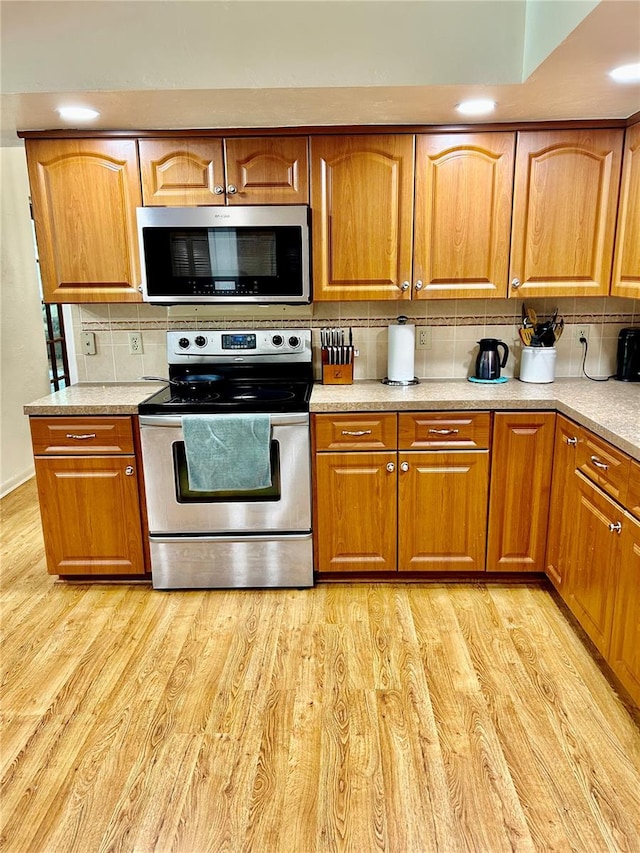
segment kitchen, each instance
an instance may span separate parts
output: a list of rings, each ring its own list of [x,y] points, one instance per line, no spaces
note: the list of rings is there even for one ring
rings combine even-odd
[[[435,841],[419,846],[420,832],[427,824],[420,820],[408,827],[402,828],[398,819],[403,778],[408,785],[411,801],[422,811],[425,807],[423,795],[415,782],[424,777],[417,771],[417,753],[402,753],[402,709],[395,704],[393,689],[399,688],[399,668],[394,662],[404,660],[415,661],[416,647],[410,652],[393,645],[398,639],[395,619],[384,609],[385,587],[372,586],[368,592],[347,585],[344,590],[319,587],[323,601],[318,606],[326,609],[323,617],[327,627],[321,629],[315,640],[304,632],[293,632],[290,635],[281,629],[287,625],[315,625],[313,614],[306,610],[295,610],[294,603],[300,604],[303,593],[287,595],[279,609],[269,616],[277,621],[271,634],[266,613],[273,596],[239,598],[237,594],[221,593],[216,604],[207,597],[175,598],[176,604],[143,604],[139,590],[132,590],[131,597],[138,597],[138,606],[144,608],[144,623],[150,633],[150,650],[139,663],[144,667],[144,660],[152,661],[152,649],[157,649],[159,660],[163,660],[178,678],[179,669],[173,670],[174,665],[169,659],[174,652],[169,652],[169,658],[162,658],[162,646],[159,633],[160,627],[150,625],[155,617],[166,625],[170,615],[162,613],[162,607],[179,608],[185,621],[202,608],[198,621],[208,614],[219,628],[220,656],[224,649],[236,648],[235,644],[242,640],[249,657],[250,683],[254,687],[257,706],[266,710],[265,723],[274,726],[272,734],[293,737],[290,745],[289,761],[298,769],[298,776],[272,764],[273,755],[264,765],[266,776],[262,776],[259,763],[252,766],[246,758],[242,759],[239,743],[235,738],[237,730],[234,726],[242,725],[240,719],[233,720],[231,729],[225,729],[219,719],[210,731],[225,733],[234,748],[241,777],[229,788],[231,801],[226,803],[231,812],[227,814],[233,825],[234,792],[240,790],[250,794],[253,785],[251,812],[255,817],[254,824],[244,821],[243,826],[252,826],[258,834],[254,837],[257,850],[260,840],[271,838],[271,849],[314,849],[314,844],[302,843],[310,840],[308,835],[292,837],[288,847],[286,836],[278,835],[279,842],[275,843],[272,836],[264,834],[268,825],[275,826],[277,811],[296,801],[294,797],[296,780],[304,770],[303,757],[307,749],[312,749],[313,739],[306,741],[299,727],[308,724],[312,730],[323,728],[324,734],[318,734],[318,751],[338,759],[342,756],[342,767],[346,768],[347,752],[372,749],[372,773],[366,777],[365,788],[348,787],[349,795],[355,802],[375,790],[385,777],[385,798],[387,799],[386,816],[379,819],[387,826],[383,834],[389,840],[378,845],[383,848],[387,842],[389,849],[438,849]],[[274,313],[266,320],[264,314],[257,311],[248,318],[245,311],[228,311],[230,329],[241,330],[247,325],[247,320],[263,323],[277,329],[280,320],[285,320],[287,328],[296,323],[299,327],[311,326],[317,336],[322,326],[353,327],[356,342],[361,354],[355,359],[356,378],[378,382],[386,374],[386,331],[400,313],[408,313],[419,325],[429,326],[432,336],[431,349],[416,352],[417,373],[422,378],[464,377],[475,351],[475,342],[486,335],[505,338],[511,343],[517,333],[521,311],[521,300],[498,299],[410,301],[401,303],[371,301],[318,302],[311,309],[271,309]],[[167,369],[165,335],[169,327],[185,328],[185,317],[172,309],[157,308],[145,305],[105,304],[75,306],[72,309],[74,332],[79,337],[82,332],[93,332],[96,335],[98,355],[77,355],[78,378],[97,382],[132,381],[145,374],[161,374]],[[469,655],[481,652],[473,646],[473,641],[464,639],[465,615],[474,591],[458,588],[458,598],[452,604],[445,603],[457,593],[453,588],[445,588],[439,593],[440,602],[445,608],[437,617],[435,605],[415,600],[416,592],[407,592],[412,601],[405,600],[400,589],[392,592],[397,623],[403,625],[406,635],[418,630],[424,654],[430,647],[435,654],[442,642],[454,654],[456,643],[450,646],[446,631],[458,625],[455,634],[461,642],[472,642]],[[597,336],[598,357],[593,362],[590,357],[586,368],[599,376],[613,372],[615,366],[615,345],[620,327],[637,324],[637,300],[616,297],[558,298],[560,313],[572,321],[572,325],[586,322]],[[336,821],[324,824],[313,819],[307,825],[295,828],[297,833],[313,832],[312,826],[317,828],[319,839],[327,838],[326,847],[316,846],[315,849],[348,848],[350,842],[360,841],[360,849],[374,849],[377,842],[368,834],[376,826],[376,813],[382,806],[379,797],[368,801],[367,807],[362,814],[362,825],[355,816],[353,802],[340,798],[338,780],[324,776],[325,788],[322,807],[336,812]],[[333,692],[336,714],[342,701],[350,710],[346,723],[349,732],[341,731],[337,717],[331,724],[327,705],[324,714],[318,704],[314,707],[297,706],[287,712],[294,714],[297,724],[290,728],[291,717],[282,716],[282,706],[270,704],[274,694],[268,692],[269,684],[257,680],[261,659],[267,662],[265,671],[272,674],[272,689],[290,683],[288,679],[318,682],[318,648],[314,652],[308,643],[320,642],[321,634],[324,646],[336,654],[336,667],[329,666],[329,658],[323,664],[325,688]],[[370,664],[375,674],[376,689],[382,691],[379,695],[382,705],[379,707],[385,711],[386,728],[379,730],[383,742],[394,758],[388,765],[386,754],[381,755],[376,746],[358,740],[359,725],[366,728],[372,716],[370,703],[373,694],[367,691],[372,684],[369,672],[369,664],[363,659],[361,669],[346,680],[341,675],[340,660],[353,667],[355,664],[353,654],[345,658],[363,629],[371,630],[377,638],[375,658]],[[479,818],[484,809],[495,812],[496,799],[487,793],[479,777],[469,778],[468,785],[465,784],[461,807],[468,816],[467,843],[476,844],[479,850],[484,837],[484,849],[492,849],[487,839],[492,838],[491,831]],[[523,621],[516,611],[508,609],[518,606],[531,613],[534,598],[538,598],[538,590],[527,585],[509,590],[502,595],[498,586],[489,593],[496,603],[491,605],[485,598],[484,616],[491,623],[496,619],[496,606],[508,624],[518,625]],[[569,329],[558,344],[558,378],[581,376],[582,348],[569,340]],[[588,670],[586,659],[579,656],[582,654],[580,644],[575,644],[571,631],[562,633],[562,642],[570,644],[570,660],[579,660],[582,675],[600,703],[607,685],[597,670]],[[283,674],[283,683],[276,681],[276,670],[272,668],[284,653],[284,642],[292,644],[297,639],[302,660],[310,660],[310,669],[294,669],[293,673]],[[599,721],[615,719],[625,746],[621,750],[631,755],[637,754],[637,737],[634,746],[633,729],[626,729],[620,707],[615,712],[609,706],[600,705]],[[513,798],[514,787],[501,787],[498,799],[513,818],[512,825],[514,833],[522,832],[526,838],[525,824],[522,821],[522,811]],[[62,826],[69,828],[70,816],[41,791],[36,801],[44,812],[57,813],[65,818],[63,823],[53,828],[54,833],[63,831]],[[445,763],[449,776],[434,777],[433,783],[440,792],[455,782],[455,762],[452,755]],[[622,801],[627,803],[619,818],[622,835],[633,830],[629,815],[633,813],[632,800],[624,800],[625,795],[620,795]],[[586,849],[598,849],[592,818],[584,818],[584,838],[591,839],[584,844]],[[129,353],[129,332],[142,332],[143,352],[135,355]],[[220,837],[210,828],[209,835],[191,836],[191,848],[186,840],[182,849],[209,849],[201,840],[204,838]],[[557,306],[554,298],[532,300],[541,314],[551,312]],[[568,771],[564,781],[573,793],[567,795],[566,802],[577,808],[577,789],[569,781],[577,778]],[[171,802],[173,796],[157,773],[151,775],[151,787],[158,783],[166,802]],[[272,802],[267,802],[261,797],[261,784],[274,784],[277,793]],[[215,665],[225,666],[219,658],[210,659],[215,647],[215,636],[212,634],[206,647],[205,658]],[[441,742],[447,754],[448,739],[455,737],[455,716],[451,717],[451,729],[440,733]],[[445,692],[433,694],[445,705],[437,709],[438,721],[444,706],[452,711],[453,694],[448,697]],[[78,615],[84,610],[90,612],[92,598],[98,598],[99,590],[86,590],[86,604],[79,606]],[[62,773],[50,790],[58,790],[60,785],[72,785],[73,790],[79,790],[69,777]],[[196,812],[187,820],[188,832],[195,832],[195,827],[206,818]],[[45,835],[49,831],[43,818],[33,830],[41,833],[41,840],[65,836]],[[567,618],[559,611],[551,617],[554,631],[564,631],[562,620]],[[456,805],[438,831],[451,834]],[[192,752],[185,752],[185,767],[204,767]],[[517,701],[513,689],[503,684],[498,689],[501,700],[508,695],[511,702]],[[154,720],[151,705],[156,709],[157,697],[150,692],[144,693],[152,716],[146,718],[147,724]],[[531,716],[526,716],[531,730],[537,732],[536,738],[547,736]],[[227,663],[227,674],[231,677],[227,697],[232,704],[235,696],[231,666]],[[542,741],[523,739],[522,748],[527,751],[541,747]],[[269,635],[277,645],[262,647],[258,653],[257,639]],[[18,347],[10,355],[14,359],[21,359],[24,374],[25,346]],[[606,760],[595,746],[589,745],[589,761],[596,761],[594,756],[598,754],[598,762]],[[538,803],[536,813],[541,816],[545,808],[553,809],[551,793],[545,807]],[[255,756],[261,756],[269,741],[261,741],[259,736]],[[39,391],[30,392],[25,400],[23,395],[20,406],[41,396]],[[184,807],[184,814],[189,814],[189,800],[174,802],[179,811]],[[240,633],[234,642],[229,634],[230,620]],[[46,695],[53,699],[54,693],[44,693],[42,699],[32,707],[36,711],[43,703],[46,705]],[[123,816],[123,803],[112,802],[114,813]],[[507,363],[507,375],[516,376],[516,362]],[[339,625],[342,619],[345,633],[336,635],[330,626]],[[611,737],[596,725],[596,740]],[[558,753],[558,741],[548,743],[549,754]],[[486,661],[478,663],[481,672],[488,673],[491,665]],[[535,619],[524,625],[519,630],[534,631]],[[472,691],[472,708],[479,708],[475,701],[481,699],[477,691]],[[502,849],[502,835],[496,836],[493,849]],[[145,755],[140,756],[138,767],[149,769]],[[613,843],[600,840],[601,849],[615,849]],[[31,621],[26,620],[33,627],[37,626],[36,611],[31,611]],[[140,736],[145,731],[143,716],[136,730]],[[514,756],[507,758],[511,773],[515,773]],[[68,623],[69,639],[80,637]],[[60,671],[61,683],[66,683],[69,670]],[[111,832],[124,831],[121,824],[111,824]],[[442,632],[439,642],[433,631],[438,623]],[[105,826],[108,818],[100,815],[97,826]],[[627,791],[627,781],[619,781],[619,791]],[[181,648],[187,642],[187,635],[177,638]],[[585,696],[584,687],[575,686],[576,694]],[[169,826],[164,827],[164,840],[171,837]],[[411,689],[410,683],[403,683],[401,694]],[[97,623],[90,630],[98,633],[100,624],[106,625],[104,621]],[[496,743],[490,736],[488,749],[492,752]],[[127,742],[133,743],[134,730],[129,730]],[[249,723],[258,734],[256,721],[250,717]],[[447,849],[438,832],[434,838],[440,838],[440,849]],[[103,779],[108,767],[102,763],[100,771]],[[506,770],[504,764],[495,771],[499,776]],[[144,821],[134,831],[151,826]],[[98,817],[97,804],[91,808],[91,813]],[[507,383],[507,389],[517,385],[515,379]],[[209,753],[211,759],[220,762],[220,756]],[[148,839],[139,843],[153,849]],[[330,773],[329,769],[320,767],[319,773]],[[630,109],[623,113],[626,117],[636,110]],[[420,676],[420,690],[424,688],[423,676]],[[521,772],[530,773],[532,768],[521,768]],[[335,114],[339,113],[339,101],[335,104]],[[226,771],[224,765],[218,765],[223,775]],[[132,773],[136,762],[127,766]],[[353,784],[349,769],[344,771]],[[185,747],[195,749],[195,741]],[[126,702],[125,692],[121,694],[121,701]],[[596,348],[592,338],[590,352]],[[86,671],[83,668],[78,677],[81,679]],[[221,598],[231,609],[226,611]],[[21,724],[28,727],[28,721],[21,720]],[[345,821],[341,822],[340,815],[346,814]],[[417,743],[410,747],[413,750],[419,748]],[[44,573],[44,568],[40,564],[39,573]],[[264,736],[267,738],[272,736],[265,730]],[[308,783],[302,787],[309,793]],[[553,843],[547,835],[548,847]],[[118,665],[125,665],[121,656]],[[408,619],[408,608],[411,610],[411,619]],[[153,688],[150,683],[146,684],[149,691]],[[315,806],[309,806],[315,816]],[[237,827],[241,818],[235,817]],[[481,715],[482,723],[489,722]],[[148,804],[143,805],[148,815]],[[303,603],[303,609],[312,605]],[[572,700],[572,709],[578,704]],[[397,779],[395,787],[390,780]],[[128,788],[132,796],[135,789]],[[99,727],[94,731],[98,738]],[[215,763],[210,766],[215,773]],[[188,724],[184,719],[179,725]],[[226,647],[224,637],[229,638]],[[358,692],[358,684],[364,692]],[[207,716],[203,708],[199,712]],[[52,771],[49,778],[54,782]],[[92,634],[97,643],[97,634]],[[270,707],[274,714],[267,713]],[[569,109],[563,104],[559,108]],[[97,749],[99,741],[93,743]],[[546,666],[547,660],[539,665]],[[420,387],[427,387],[424,381]],[[224,801],[216,800],[222,806]],[[239,836],[235,835],[233,845]],[[411,663],[408,671],[413,671]],[[554,682],[554,690],[559,684]],[[584,814],[584,806],[579,813]],[[34,578],[30,572],[27,577]],[[43,648],[41,654],[47,655]],[[401,755],[407,760],[401,761]]]

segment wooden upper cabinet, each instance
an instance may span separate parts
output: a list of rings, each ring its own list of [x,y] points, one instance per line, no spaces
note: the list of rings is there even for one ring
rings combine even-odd
[[[28,168],[44,298],[46,302],[68,303],[141,301],[139,256],[137,238],[136,209],[141,203],[137,150],[135,140],[79,139],[27,140],[26,147]]]
[[[307,204],[309,199],[308,180],[308,142],[306,137],[226,138],[140,139],[139,145],[144,206],[164,205],[176,206],[258,204]]]
[[[515,141],[515,133],[488,133],[421,135],[417,137],[413,276],[414,298],[463,298],[506,297],[507,289]]]
[[[640,123],[626,129],[622,179],[621,185],[616,237],[616,245],[611,290],[612,295],[640,298]]]
[[[515,170],[510,271],[510,295],[520,298],[532,296],[605,295],[609,292],[622,152],[623,130],[525,131],[518,133]]]
[[[226,170],[226,184],[228,204],[309,204],[308,137],[266,137],[262,138],[229,138],[225,140]],[[234,186],[238,192],[231,192]]]
[[[139,146],[143,202],[144,206],[176,206],[225,205],[224,184],[223,145],[222,139],[189,138],[179,139],[140,139]]]
[[[357,136],[319,136],[311,138],[311,201],[312,205],[314,296],[316,301],[402,299],[410,299],[414,171],[414,135],[381,134]]]

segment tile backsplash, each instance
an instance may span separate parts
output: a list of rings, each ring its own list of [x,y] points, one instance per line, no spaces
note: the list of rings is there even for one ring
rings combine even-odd
[[[508,376],[518,376],[522,345],[518,335],[522,302],[508,299],[407,302],[354,302],[316,303],[310,306],[291,306],[161,307],[144,304],[100,304],[71,306],[78,381],[137,381],[142,375],[166,375],[167,366],[165,336],[166,330],[184,328],[246,328],[311,327],[313,334],[316,376],[320,375],[318,360],[319,330],[324,326],[353,327],[354,345],[360,351],[354,366],[354,379],[381,379],[387,374],[387,328],[400,315],[408,316],[409,322],[430,328],[430,347],[415,352],[415,373],[420,378],[466,378],[472,370],[477,352],[477,341],[482,337],[496,337],[506,342],[511,351],[504,373]],[[565,322],[564,334],[557,344],[556,377],[582,376],[584,349],[577,341],[576,327],[589,326],[589,342],[585,368],[589,376],[602,377],[615,372],[617,341],[620,328],[640,324],[640,301],[615,297],[526,300],[545,319],[557,307]],[[85,331],[95,332],[97,354],[85,355],[81,353],[80,334]],[[129,334],[132,330],[142,334],[142,354],[129,354]]]

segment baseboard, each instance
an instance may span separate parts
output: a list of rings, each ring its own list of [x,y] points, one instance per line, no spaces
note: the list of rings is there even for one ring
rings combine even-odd
[[[34,476],[35,472],[34,467],[31,466],[19,474],[4,481],[0,485],[0,498],[4,497]]]

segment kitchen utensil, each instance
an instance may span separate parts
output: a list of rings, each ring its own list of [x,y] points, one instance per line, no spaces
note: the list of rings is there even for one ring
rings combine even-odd
[[[529,327],[524,328],[519,328],[519,335],[521,339],[525,346],[531,346],[534,335],[534,330]]]
[[[505,366],[509,355],[509,347],[501,340],[490,338],[478,340],[480,349],[476,360],[475,371],[475,376],[477,379],[488,380],[499,379],[501,368]],[[499,350],[503,349],[503,356],[500,360]]]
[[[537,315],[534,309],[530,305],[526,309],[527,318],[531,326],[535,328],[538,324]]]

